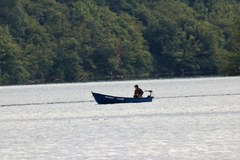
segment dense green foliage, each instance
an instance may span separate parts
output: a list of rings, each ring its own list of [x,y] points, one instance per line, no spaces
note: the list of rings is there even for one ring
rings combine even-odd
[[[62,0],[0,0],[0,85],[64,82],[72,82],[100,80],[146,78],[151,78],[165,76],[225,75],[240,75],[240,0],[167,0]]]

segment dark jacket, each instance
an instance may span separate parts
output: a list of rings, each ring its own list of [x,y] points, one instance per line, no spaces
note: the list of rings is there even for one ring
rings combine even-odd
[[[142,89],[137,87],[134,92],[134,97],[137,98],[141,98],[143,94],[144,93]]]

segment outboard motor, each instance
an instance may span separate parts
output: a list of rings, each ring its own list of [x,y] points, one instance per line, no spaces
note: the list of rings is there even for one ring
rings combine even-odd
[[[153,97],[153,91],[151,90],[145,90],[145,92],[149,92],[149,95],[146,97]]]

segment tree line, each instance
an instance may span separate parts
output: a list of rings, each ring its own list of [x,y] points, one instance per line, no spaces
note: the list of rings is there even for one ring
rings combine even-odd
[[[177,77],[181,76],[240,75],[240,0],[214,0],[210,1],[202,0],[129,0],[9,0],[0,0],[0,85],[8,85],[38,83],[77,82],[100,80],[117,80],[151,78],[170,76]]]

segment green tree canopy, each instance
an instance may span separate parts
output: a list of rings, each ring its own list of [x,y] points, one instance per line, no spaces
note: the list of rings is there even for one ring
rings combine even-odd
[[[120,0],[1,0],[0,5],[0,85],[39,83],[72,82],[100,80],[148,78],[166,76],[231,75],[239,75],[239,65],[240,21],[240,2],[236,0],[214,0],[210,1],[202,0],[138,0],[132,1]]]

